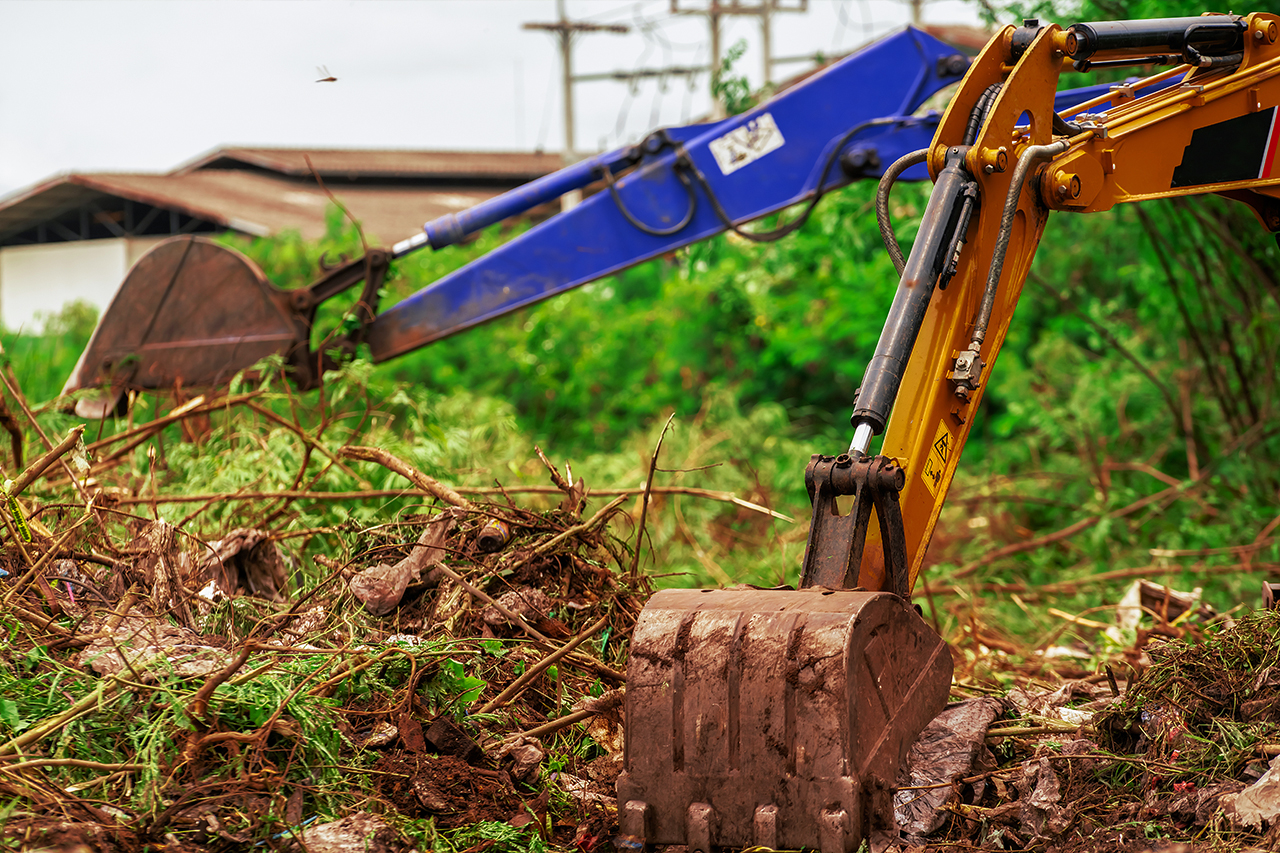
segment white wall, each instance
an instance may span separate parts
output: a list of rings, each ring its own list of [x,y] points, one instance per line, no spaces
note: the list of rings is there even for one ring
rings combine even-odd
[[[6,329],[38,333],[42,325],[36,317],[36,313],[55,313],[74,300],[82,300],[97,307],[100,314],[110,302],[132,263],[163,238],[117,239],[95,240],[6,247],[0,249],[0,321]]]

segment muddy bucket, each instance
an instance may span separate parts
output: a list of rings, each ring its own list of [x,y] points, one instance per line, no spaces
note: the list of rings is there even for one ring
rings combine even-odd
[[[953,667],[948,648],[905,599],[890,593],[814,588],[799,590],[665,590],[654,595],[642,613],[634,633],[628,671],[625,766],[618,782],[620,832],[631,845],[687,844],[691,851],[710,851],[712,847],[818,848],[823,853],[850,853],[875,829],[892,827],[892,791],[907,749],[947,701]]]

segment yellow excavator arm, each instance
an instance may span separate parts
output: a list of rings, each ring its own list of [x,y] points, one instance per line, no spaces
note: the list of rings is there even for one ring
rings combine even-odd
[[[625,769],[618,781],[620,845],[638,850],[654,844],[682,844],[705,853],[716,847],[817,848],[823,853],[850,853],[877,830],[892,828],[892,792],[907,749],[948,700],[952,667],[947,647],[909,604],[910,594],[1049,213],[1104,211],[1121,202],[1213,192],[1249,203],[1269,230],[1280,230],[1276,119],[1280,104],[1280,26],[1270,14],[1087,24],[1008,27],[975,60],[927,149],[902,158],[886,172],[877,201],[878,218],[902,278],[876,351],[866,371],[852,415],[853,441],[847,453],[813,456],[805,473],[813,514],[799,590],[663,590],[647,603],[632,638],[627,687]],[[1054,92],[1062,69],[1145,64],[1176,65],[1163,75],[1177,84],[1136,100],[1125,85],[1066,116],[1054,115]],[[887,194],[897,173],[926,160],[935,185],[909,257],[903,258],[888,223]],[[841,514],[835,499],[852,496],[853,509]],[[871,455],[871,441],[883,433],[881,452]]]
[[[1050,210],[1083,213],[1110,210],[1115,204],[1212,192],[1250,204],[1267,230],[1280,232],[1280,133],[1276,133],[1280,99],[1280,24],[1275,16],[1259,13],[1246,16],[1211,15],[1198,18],[1089,24],[1007,27],[981,51],[947,110],[926,157],[936,187],[900,287],[898,302],[926,302],[884,430],[881,454],[898,462],[907,475],[900,497],[910,582],[913,587],[986,384],[985,379],[1000,349]],[[1074,115],[1055,116],[1051,109],[1059,75],[1065,69],[1134,64],[1153,61],[1180,64],[1141,84],[1115,87],[1110,95],[1078,106]],[[878,527],[869,530],[857,586],[889,590]],[[854,412],[854,428],[879,433],[884,401],[861,399],[882,375],[873,361]],[[943,219],[959,202],[941,197],[958,185],[976,197],[960,244]],[[934,232],[942,232],[956,269],[949,281],[918,281],[942,241],[927,242]],[[1181,82],[1136,100],[1134,88],[1176,76]],[[889,350],[895,329],[892,315],[880,348]]]

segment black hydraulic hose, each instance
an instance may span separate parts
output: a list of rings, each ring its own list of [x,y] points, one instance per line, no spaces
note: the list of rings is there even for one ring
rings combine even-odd
[[[968,146],[973,144],[989,109],[996,96],[1002,87],[1002,83],[993,83],[983,91],[970,114],[966,127],[963,144]]]
[[[889,195],[893,185],[902,173],[913,166],[926,162],[929,154],[929,149],[925,148],[906,154],[890,165],[883,175],[878,185],[875,203],[876,216],[882,240],[900,278],[907,263],[896,237],[889,212],[888,203]]]
[[[851,422],[855,431],[849,455],[859,458],[867,452],[871,438],[885,429],[933,292],[947,261],[953,235],[958,227],[966,197],[964,191],[972,178],[963,166],[964,158],[959,149],[953,148],[948,153],[947,163],[939,173],[921,222],[921,226],[900,281],[873,356],[868,364],[856,398]]]
[[[1066,121],[1056,112],[1052,112],[1052,131],[1055,135],[1066,136],[1073,136],[1083,131],[1083,128],[1078,124]]]
[[[1022,154],[1014,171],[1003,211],[996,243],[981,305],[975,321],[970,348],[976,352],[984,339],[993,308],[997,289],[1002,273],[1012,231],[1012,226],[1023,187],[1027,177],[1033,166],[1070,148],[1070,140],[1060,140],[1047,145],[1030,146]]]
[[[702,187],[717,217],[725,228],[750,241],[761,243],[775,241],[794,232],[804,225],[825,193],[824,187],[833,166],[844,148],[857,134],[870,127],[904,123],[906,119],[894,117],[887,117],[864,121],[845,133],[833,148],[825,162],[812,196],[804,210],[795,219],[768,232],[754,232],[742,230],[728,215],[722,206],[705,176],[685,154],[685,165]]]
[[[1220,56],[1206,56],[1202,54],[1191,45],[1186,45],[1183,56],[1189,64],[1202,68],[1211,68],[1232,67],[1240,64],[1243,60],[1243,51]]]
[[[893,185],[906,169],[927,161],[929,150],[927,148],[906,154],[893,163],[885,172],[878,185],[875,206],[877,221],[884,244],[898,275],[902,275],[906,263],[906,259],[896,238],[888,207],[888,199]],[[964,145],[970,145],[974,142],[990,108],[1002,87],[1001,83],[993,83],[984,90],[970,113],[964,136]]]
[[[607,165],[601,167],[603,179],[619,211],[632,226],[644,233],[662,237],[674,235],[686,227],[692,220],[696,212],[697,196],[690,179],[678,161],[673,171],[685,189],[689,200],[688,208],[683,218],[673,226],[662,228],[650,226],[637,219],[625,206],[616,188],[616,179]]]

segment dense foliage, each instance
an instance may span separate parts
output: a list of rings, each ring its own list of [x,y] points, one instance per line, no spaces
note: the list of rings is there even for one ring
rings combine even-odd
[[[1115,570],[1161,572],[1175,586],[1201,585],[1211,575],[1211,594],[1221,606],[1254,599],[1258,578],[1278,562],[1270,524],[1280,510],[1280,443],[1275,422],[1280,287],[1276,244],[1244,205],[1212,197],[1129,207],[1088,217],[1059,214],[1051,218],[1006,345],[995,367],[946,512],[929,554],[937,582],[995,582],[1033,589]],[[519,447],[537,442],[599,483],[634,484],[668,414],[677,416],[664,468],[729,463],[720,469],[668,475],[670,482],[739,490],[801,519],[808,513],[800,476],[809,452],[843,448],[849,408],[897,282],[874,225],[872,186],[862,182],[826,197],[804,229],[780,242],[758,246],[731,235],[713,239],[432,345],[367,373],[367,394],[411,445],[426,410],[465,420],[467,410],[499,412]],[[792,572],[804,536],[734,539],[744,524],[727,512],[708,511],[698,524],[669,522],[668,540],[689,547],[666,555],[660,571],[691,572],[689,583]],[[329,236],[316,246],[288,236],[251,242],[227,238],[262,265],[277,284],[292,288],[313,279],[320,256],[358,253],[361,241],[335,210]],[[5,340],[16,370],[31,394],[44,400],[55,393],[84,328],[83,319],[41,341]],[[431,283],[520,232],[490,231],[468,245],[412,255],[396,264],[383,305]],[[1092,519],[1078,534],[974,570],[973,561],[993,548],[1018,543]],[[912,238],[928,187],[899,185],[891,211],[905,245]],[[1110,17],[1118,10],[1087,3],[1080,8],[1016,7],[990,10],[1003,19],[1036,11],[1058,20]],[[492,458],[479,473],[492,479],[520,469],[524,460]],[[1073,588],[1082,607],[1107,594],[1087,584]],[[321,317],[321,331],[342,325],[339,305]],[[789,552],[760,562],[762,542]],[[470,400],[501,399],[496,409],[476,408]],[[1137,3],[1127,13],[1137,16],[1154,12]],[[434,429],[462,429],[463,423],[440,423]],[[462,406],[441,405],[462,393]]]

